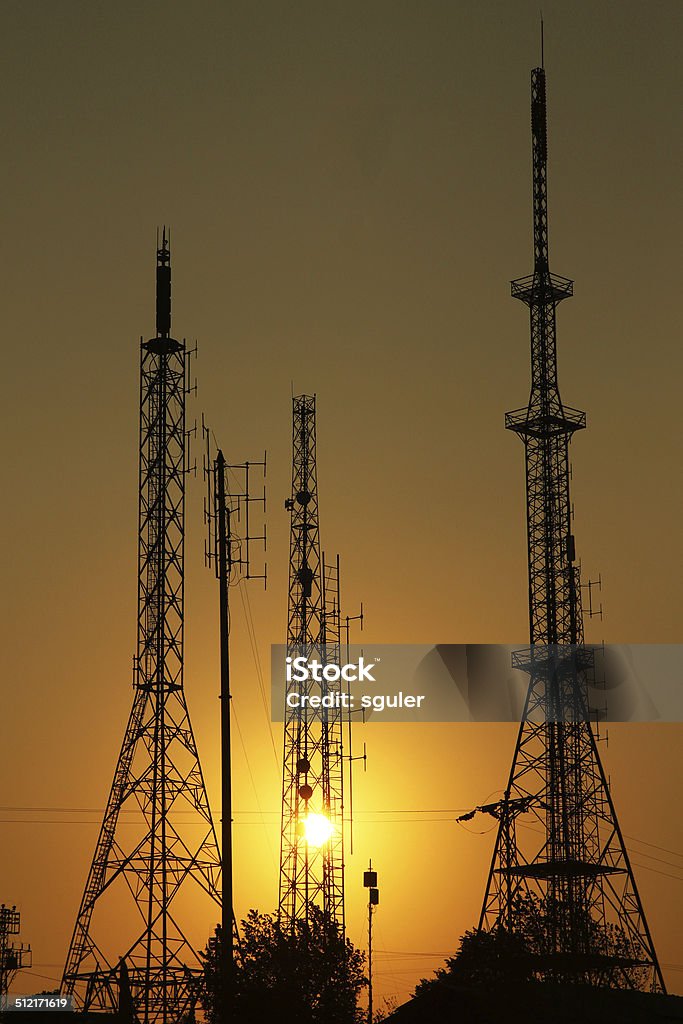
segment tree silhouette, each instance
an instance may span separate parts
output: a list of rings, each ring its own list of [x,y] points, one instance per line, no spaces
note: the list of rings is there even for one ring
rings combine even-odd
[[[283,1024],[361,1024],[363,1016],[358,1004],[358,997],[366,982],[364,975],[364,954],[343,938],[337,925],[329,921],[319,908],[310,906],[308,922],[297,921],[292,931],[281,930],[274,916],[251,910],[243,923],[232,972],[226,973],[222,959],[221,930],[218,926],[204,953],[205,1004],[209,1024],[222,1024],[237,1019],[243,1024],[261,1024],[270,1020]]]
[[[433,978],[420,980],[414,994],[420,995],[436,988],[459,985],[474,986],[506,986],[548,979],[552,970],[555,982],[586,984],[596,987],[642,989],[647,979],[647,971],[630,938],[619,925],[603,923],[592,918],[588,910],[579,911],[572,906],[574,933],[577,937],[577,950],[557,950],[555,932],[569,914],[569,907],[545,897],[527,894],[518,896],[515,907],[515,931],[509,931],[500,925],[491,931],[468,930],[461,938],[456,956],[447,959],[444,967],[437,970]]]
[[[437,969],[433,978],[421,980],[416,987],[414,995],[421,995],[435,988],[460,984],[468,986],[503,986],[533,980],[533,970],[529,962],[527,945],[524,939],[501,928],[491,932],[469,930],[461,937],[459,949],[455,956],[447,959],[445,967]]]

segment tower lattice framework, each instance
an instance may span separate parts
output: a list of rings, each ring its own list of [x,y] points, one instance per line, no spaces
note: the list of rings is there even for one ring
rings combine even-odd
[[[187,445],[185,418],[188,355],[185,344],[171,338],[171,282],[170,251],[165,232],[157,256],[157,337],[141,342],[138,621],[133,704],[64,969],[62,992],[73,993],[84,1010],[112,1011],[124,1003],[140,1022],[169,1024],[189,1019],[198,997],[201,967],[196,950],[203,945],[220,898],[220,855],[185,696],[183,674],[184,610],[184,512]],[[204,934],[189,936],[188,927],[205,905],[207,912]]]
[[[297,920],[307,920],[311,904],[320,907],[328,919],[344,930],[343,739],[343,714],[341,706],[314,709],[307,705],[290,708],[285,704],[279,905],[280,926],[290,929]],[[291,514],[287,654],[293,659],[300,657],[326,664],[340,664],[339,560],[326,565],[320,547],[316,455],[316,397],[304,395],[293,398],[293,465],[291,498],[285,504]],[[325,816],[331,826],[331,837],[318,848],[305,840],[305,820],[313,814]],[[322,696],[339,692],[342,684],[311,680],[288,684],[287,692]]]
[[[30,947],[14,938],[19,935],[21,928],[21,915],[15,906],[9,907],[3,903],[0,907],[0,1012],[6,1009],[5,1003],[9,990],[18,971],[32,966],[32,952]]]
[[[585,428],[585,414],[562,403],[558,386],[556,348],[556,307],[572,294],[573,282],[550,272],[548,254],[547,163],[545,73],[541,67],[531,74],[533,187],[534,274],[512,282],[512,295],[529,306],[531,333],[531,390],[528,407],[506,414],[506,428],[517,434],[525,445],[529,590],[530,648],[514,654],[512,663],[531,675],[506,792],[496,811],[499,823],[480,921],[482,930],[501,928],[525,937],[535,976],[550,980],[664,991],[664,983],[598,749],[588,701],[588,683],[595,675],[593,652],[584,646],[579,567],[576,561],[570,497],[569,445],[575,431]]]

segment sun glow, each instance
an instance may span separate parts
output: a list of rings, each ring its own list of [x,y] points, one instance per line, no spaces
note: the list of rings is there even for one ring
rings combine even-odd
[[[334,831],[334,826],[327,817],[322,814],[314,813],[309,813],[307,817],[303,820],[303,834],[306,842],[310,845],[316,847],[320,847],[329,841]]]

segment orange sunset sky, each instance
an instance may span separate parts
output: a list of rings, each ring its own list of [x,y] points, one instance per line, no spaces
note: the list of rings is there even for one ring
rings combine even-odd
[[[523,643],[527,629],[523,450],[503,428],[503,414],[528,400],[528,315],[509,298],[509,279],[531,271],[529,71],[539,60],[537,2],[388,2],[118,2],[2,0],[1,11],[3,163],[2,211],[5,478],[1,525],[4,548],[0,901],[19,906],[35,965],[15,985],[26,993],[57,984],[132,699],[131,659],[135,644],[139,336],[153,334],[156,225],[172,225],[173,333],[198,344],[198,393],[188,408],[190,422],[204,411],[231,462],[268,457],[268,591],[248,590],[259,655],[267,676],[270,646],[286,637],[291,391],[317,393],[321,534],[327,554],[341,553],[344,610],[366,606],[366,641]],[[575,297],[558,311],[560,382],[564,400],[588,412],[588,428],[572,444],[576,539],[585,578],[602,574],[605,617],[587,624],[589,641],[683,643],[680,301],[682,39],[683,9],[677,0],[548,2],[544,4],[549,115],[550,258],[553,271],[576,279]],[[372,856],[383,901],[375,917],[377,997],[401,1000],[450,953],[478,917],[494,836],[454,824],[456,813],[501,794],[512,753],[515,725],[377,725],[358,726],[353,743],[367,746],[368,770],[354,773],[354,854],[347,859],[348,937],[365,946],[363,871]],[[680,813],[683,726],[612,724],[603,756],[669,991],[683,992],[683,826]],[[236,913],[276,908],[282,726],[268,724],[238,589],[233,600]],[[219,817],[217,595],[213,575],[203,568],[202,481],[188,482],[186,568],[186,692],[213,807]],[[193,936],[203,946],[215,920],[191,908]]]

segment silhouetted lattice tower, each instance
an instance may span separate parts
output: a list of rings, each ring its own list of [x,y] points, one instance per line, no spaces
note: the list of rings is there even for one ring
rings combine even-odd
[[[285,929],[298,920],[306,920],[312,903],[318,906],[344,930],[343,715],[341,707],[311,709],[309,705],[292,708],[285,706],[279,907],[279,921]],[[340,663],[339,560],[328,566],[320,552],[316,458],[316,397],[304,395],[293,398],[293,453],[292,496],[284,504],[291,513],[287,654],[293,659],[299,657],[328,664]],[[340,691],[342,684],[311,680],[290,685],[301,694],[321,696]]]
[[[499,824],[479,927],[486,930],[502,927],[512,932],[532,934],[532,967],[538,977],[618,987],[664,990],[664,983],[600,758],[588,706],[588,680],[594,674],[593,653],[584,646],[579,569],[575,558],[569,483],[569,444],[574,432],[585,427],[585,414],[563,404],[558,390],[556,351],[556,306],[573,292],[573,282],[550,273],[548,256],[545,71],[540,67],[531,73],[533,184],[534,274],[512,282],[512,295],[530,307],[532,389],[528,407],[506,414],[506,428],[518,434],[525,444],[529,586],[530,648],[514,654],[512,663],[530,674],[530,684],[504,799],[496,808]],[[523,813],[541,828],[543,840],[532,842],[533,829],[517,832],[517,817]]]
[[[83,1009],[112,1011],[122,997],[140,1022],[179,1022],[193,1013],[202,969],[196,951],[203,945],[220,900],[220,856],[184,692],[183,671],[184,609],[184,511],[187,444],[185,421],[188,357],[185,344],[171,338],[171,279],[169,247],[165,232],[157,256],[157,337],[141,343],[138,628],[133,705],[68,954],[62,984],[64,993],[74,993]],[[205,911],[205,931],[190,935],[190,930],[199,928]]]
[[[15,906],[9,907],[3,903],[0,907],[0,1011],[5,1010],[5,1001],[10,987],[18,971],[28,968],[32,966],[32,952],[30,946],[26,946],[10,937],[19,935],[21,928],[21,922],[20,913]]]

